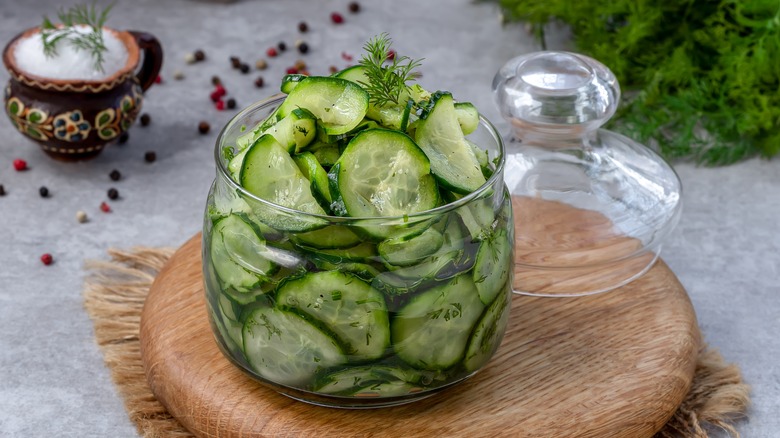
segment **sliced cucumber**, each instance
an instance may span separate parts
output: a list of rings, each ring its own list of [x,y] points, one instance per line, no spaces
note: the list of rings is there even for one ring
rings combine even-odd
[[[511,294],[504,290],[510,286],[506,283],[502,288],[502,293],[496,297],[487,309],[475,328],[468,345],[465,356],[464,365],[467,371],[474,371],[480,368],[486,363],[496,350],[500,344],[508,322],[511,306]]]
[[[417,143],[430,160],[431,171],[436,177],[438,182],[448,189],[461,194],[467,194],[475,191],[486,182],[475,154],[466,140],[458,124],[452,97],[449,93],[437,93],[431,98],[432,108],[416,123],[415,138]]]
[[[277,295],[277,304],[304,314],[323,324],[327,329],[335,334],[352,360],[360,361],[380,358],[389,346],[390,334],[387,310],[382,294],[355,276],[337,271],[327,271],[308,274],[300,278],[286,282],[279,288]]]
[[[301,150],[315,139],[317,130],[316,117],[305,109],[298,108],[291,111],[291,113],[262,133],[264,134],[271,134],[290,154]]]
[[[308,76],[300,74],[286,74],[282,79],[281,87],[280,88],[282,93],[288,94],[304,79]]]
[[[256,196],[274,204],[308,213],[321,215],[326,213],[312,195],[309,181],[304,177],[293,160],[284,148],[269,135],[265,135],[249,148],[243,163],[239,177],[240,183],[245,189]],[[276,230],[293,231],[302,231],[316,229],[325,225],[324,221],[302,215],[289,214],[256,202],[251,205],[255,214],[259,219]]]
[[[401,395],[418,392],[423,384],[430,383],[433,379],[419,371],[410,369],[393,367],[384,365],[369,365],[367,366],[353,367],[327,374],[316,383],[315,391],[328,394],[348,396],[378,396]]]
[[[352,217],[363,217],[401,216],[427,210],[435,207],[438,201],[438,190],[435,182],[430,173],[429,163],[425,155],[409,137],[399,132],[382,129],[371,129],[360,133],[352,139],[338,161],[337,186],[347,212]]]
[[[270,307],[260,307],[252,312],[243,327],[244,352],[251,367],[261,376],[269,381],[285,385],[302,386],[310,382],[318,371],[346,362],[346,357],[335,340],[297,314]]]
[[[400,358],[416,368],[438,370],[450,368],[463,358],[469,338],[477,321],[483,313],[484,306],[480,300],[475,286],[469,275],[461,275],[444,284],[430,289],[412,298],[409,303],[400,309],[391,326],[395,350]]]
[[[372,264],[356,262],[347,262],[335,263],[320,259],[314,259],[313,261],[318,269],[332,271],[336,271],[347,272],[355,275],[359,278],[367,282],[372,282],[375,277],[380,274],[380,270]]]
[[[285,116],[297,108],[305,108],[319,119],[318,125],[329,135],[336,135],[348,132],[354,128],[363,120],[368,106],[369,96],[359,85],[347,80],[330,77],[306,77],[293,89],[279,109],[280,115]]]
[[[347,261],[359,262],[363,263],[370,262],[377,258],[377,252],[376,245],[369,242],[363,242],[355,246],[347,248],[322,249],[310,248],[304,248],[312,254],[313,258],[334,263],[341,263]]]
[[[479,164],[483,171],[483,175],[485,173],[485,169],[489,169],[492,174],[492,169],[489,168],[490,164],[489,159],[489,155],[487,151],[482,149],[477,145],[471,141],[467,140],[468,143],[475,155]]]
[[[407,236],[395,237],[385,240],[377,245],[378,252],[387,263],[397,266],[406,266],[414,264],[438,251],[444,242],[444,238],[441,232],[433,227],[428,227],[419,235],[407,238]]]
[[[337,162],[340,156],[340,151],[337,144],[331,144],[319,142],[307,149],[309,151],[313,154],[323,168],[329,169]]]
[[[311,183],[311,190],[313,195],[320,200],[320,205],[328,206],[332,201],[332,197],[329,188],[329,182],[327,173],[312,153],[308,152],[304,152],[293,157],[293,159],[301,172]]]
[[[211,262],[218,276],[225,288],[233,288],[239,291],[248,291],[255,288],[268,279],[277,267],[262,255],[266,252],[265,240],[257,235],[250,225],[236,215],[230,215],[219,220],[213,225],[210,242],[210,252]]]
[[[475,131],[479,123],[479,113],[474,105],[469,102],[458,102],[454,104],[455,114],[458,122],[464,135],[468,135]]]
[[[468,270],[473,262],[465,248],[463,235],[457,220],[450,219],[443,234],[444,241],[437,252],[413,265],[398,268],[379,274],[373,281],[373,285],[391,295],[403,295],[424,287],[431,283],[448,279]]]
[[[245,149],[255,142],[262,134],[281,119],[278,106],[267,118],[260,122],[253,128],[237,138],[236,143],[237,149],[240,151]]]
[[[347,248],[358,245],[361,241],[360,237],[351,231],[349,227],[336,225],[331,225],[321,229],[302,233],[293,234],[291,237],[295,243],[303,246],[322,249]]]
[[[513,263],[512,242],[509,241],[506,230],[500,228],[488,238],[482,241],[477,253],[473,273],[473,279],[483,303],[487,305],[493,301],[498,294],[504,291],[503,287],[510,275]]]

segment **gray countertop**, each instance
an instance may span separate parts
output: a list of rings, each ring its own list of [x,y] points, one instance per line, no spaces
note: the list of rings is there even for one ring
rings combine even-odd
[[[473,101],[491,121],[501,122],[489,92],[493,74],[506,59],[537,49],[520,24],[501,28],[496,6],[461,0],[362,2],[363,10],[358,16],[347,13],[347,1],[263,0],[226,4],[179,0],[119,1],[108,24],[115,28],[145,30],[158,36],[165,49],[164,82],[148,91],[143,110],[152,116],[150,127],[133,126],[128,144],[110,147],[92,162],[66,164],[52,161],[17,133],[5,116],[0,117],[0,181],[8,193],[0,201],[0,436],[91,436],[136,437],[94,340],[93,327],[82,305],[83,260],[105,258],[109,247],[179,246],[200,229],[207,190],[215,174],[212,153],[215,136],[234,111],[216,112],[209,99],[211,75],[219,75],[240,108],[274,93],[282,73],[300,57],[292,49],[270,62],[269,70],[243,75],[229,66],[228,57],[235,54],[251,64],[281,39],[290,46],[303,36],[312,49],[304,58],[313,74],[328,74],[328,66],[346,67],[342,52],[357,55],[366,39],[385,30],[393,36],[399,53],[425,58],[421,84],[427,88],[452,90],[459,99]],[[754,159],[733,166],[715,169],[676,164],[684,186],[684,214],[662,255],[691,295],[705,339],[729,361],[739,364],[752,390],[753,405],[746,420],[737,427],[745,438],[774,438],[780,428],[780,339],[780,233],[775,233],[780,213],[780,162]],[[60,2],[49,0],[0,3],[0,41],[7,41],[23,29],[39,24],[42,13],[55,14]],[[109,203],[114,211],[107,215],[98,209],[109,187],[117,187],[122,198]],[[206,61],[190,66],[184,62],[185,54],[199,48],[206,52]],[[332,11],[342,11],[347,23],[336,27],[327,18]],[[15,173],[11,161],[25,158],[32,169]],[[200,119],[211,122],[211,133],[201,136],[196,128]],[[55,257],[55,264],[45,267],[38,258],[47,251]],[[297,30],[297,22],[307,20],[312,30],[301,37]],[[91,221],[80,225],[75,218],[77,210],[87,211]],[[157,161],[151,164],[143,161],[145,150],[157,152]],[[119,169],[124,179],[113,183],[107,175],[113,169]],[[258,90],[252,82],[262,73],[268,85]],[[43,199],[37,193],[42,184],[50,188],[51,198]],[[182,81],[172,79],[176,69],[187,75]],[[566,47],[562,37],[553,47]],[[0,84],[9,76],[2,70]]]

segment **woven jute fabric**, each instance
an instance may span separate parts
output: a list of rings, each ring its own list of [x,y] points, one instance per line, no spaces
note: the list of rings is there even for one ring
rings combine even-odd
[[[146,382],[140,351],[139,333],[142,308],[154,278],[174,252],[172,248],[134,248],[130,250],[109,250],[109,261],[89,261],[86,266],[89,272],[84,289],[85,306],[94,323],[96,340],[131,419],[143,437],[153,438],[194,436],[175,419],[155,397]],[[705,348],[700,351],[691,390],[670,421],[656,434],[655,438],[708,438],[713,430],[722,430],[734,437],[740,436],[734,425],[745,416],[749,403],[749,388],[742,379],[739,367],[726,363],[720,354],[712,348]]]

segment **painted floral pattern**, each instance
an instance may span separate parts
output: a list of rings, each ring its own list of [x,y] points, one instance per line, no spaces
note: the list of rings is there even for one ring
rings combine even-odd
[[[36,140],[44,141],[52,138],[73,143],[87,139],[93,129],[101,140],[110,140],[117,137],[131,126],[140,110],[142,99],[142,92],[139,86],[135,86],[130,94],[124,95],[116,108],[108,108],[98,113],[93,124],[85,118],[81,110],[74,110],[55,115],[50,114],[46,111],[25,105],[19,98],[10,96],[10,89],[6,87],[6,111],[15,127],[24,134]]]
[[[18,130],[34,139],[41,140],[46,140],[52,136],[52,122],[53,118],[45,111],[39,109],[28,107],[18,98],[14,97],[7,99],[6,110],[13,124]]]
[[[90,123],[84,119],[82,112],[79,110],[75,110],[57,115],[52,122],[54,129],[54,136],[58,139],[70,142],[76,142],[84,140],[89,134],[92,128]]]
[[[112,139],[118,136],[122,131],[126,131],[132,124],[140,108],[142,99],[140,91],[134,88],[132,95],[125,95],[120,102],[118,108],[109,108],[102,111],[95,117],[95,128],[98,135],[101,139],[108,140]]]

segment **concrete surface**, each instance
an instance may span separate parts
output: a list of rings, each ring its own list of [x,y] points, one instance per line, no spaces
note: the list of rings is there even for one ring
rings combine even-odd
[[[472,101],[503,129],[489,91],[493,74],[505,60],[537,48],[519,25],[501,28],[493,4],[474,4],[467,0],[362,2],[363,10],[358,16],[347,13],[347,1],[265,0],[227,4],[179,0],[119,1],[108,24],[116,28],[145,30],[158,36],[165,47],[164,83],[149,90],[144,108],[153,118],[150,127],[133,127],[128,144],[111,147],[93,162],[70,164],[55,163],[19,135],[4,116],[0,116],[0,181],[8,193],[0,203],[0,436],[136,437],[94,340],[92,324],[82,306],[83,260],[104,258],[108,247],[178,246],[200,229],[206,193],[214,175],[212,149],[218,130],[230,118],[232,111],[216,112],[208,98],[211,75],[219,75],[240,107],[275,93],[281,74],[300,57],[292,49],[270,62],[270,70],[243,75],[229,67],[228,57],[236,54],[252,64],[268,47],[283,39],[291,48],[296,38],[304,38],[312,48],[305,58],[313,74],[326,74],[329,65],[347,66],[340,53],[358,54],[364,40],[383,31],[391,32],[400,53],[425,58],[421,83],[429,89],[451,89],[459,99]],[[745,438],[774,438],[780,428],[780,365],[780,288],[778,284],[780,236],[776,231],[780,206],[780,161],[753,160],[719,170],[677,164],[685,189],[685,211],[681,222],[662,254],[690,293],[706,340],[739,366],[753,389],[750,419],[738,424]],[[61,3],[52,0],[2,1],[0,5],[0,41],[7,41],[22,29],[39,24],[42,12],[53,16]],[[103,214],[98,208],[110,187],[117,187],[122,199],[110,203],[113,213]],[[184,55],[198,48],[206,51],[206,62],[186,66]],[[32,170],[21,173],[12,170],[13,158],[26,159]],[[331,11],[342,11],[347,23],[336,27],[327,19]],[[199,120],[209,120],[213,131],[204,137],[196,131]],[[88,212],[91,221],[79,225],[74,216],[79,209]],[[158,159],[151,165],[143,161],[146,150],[156,150]],[[124,176],[120,182],[111,182],[107,174],[116,167]],[[39,255],[52,252],[55,264],[42,266]],[[298,35],[297,22],[308,21],[311,33]],[[252,81],[262,73],[268,86],[256,90]],[[52,193],[49,199],[39,198],[38,187],[45,184]],[[186,73],[183,81],[172,80],[175,69]],[[5,83],[9,75],[1,71],[0,82]]]

